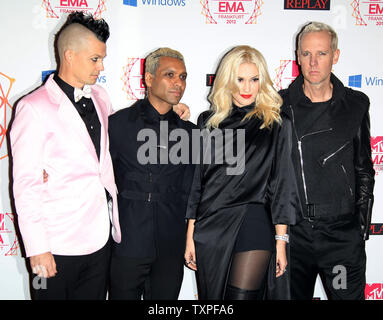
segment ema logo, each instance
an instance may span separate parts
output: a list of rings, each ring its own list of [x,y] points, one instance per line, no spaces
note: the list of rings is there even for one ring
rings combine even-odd
[[[122,78],[123,84],[123,89],[127,94],[127,100],[136,100],[144,98],[145,94],[144,77],[144,67],[145,59],[139,58],[128,58],[127,65],[123,67],[123,74]]]
[[[284,0],[284,9],[287,10],[291,9],[294,10],[330,10],[330,0]]]
[[[8,128],[8,123],[11,117],[12,109],[13,109],[8,100],[9,98],[10,92],[15,81],[16,80],[0,72],[0,160],[5,159],[8,155],[7,145],[6,140],[6,136]]]
[[[169,7],[173,6],[178,7],[182,7],[186,5],[186,0],[141,0],[141,4],[144,6],[169,6]],[[138,1],[136,0],[123,0],[123,4],[126,5],[136,7],[138,6]]]
[[[348,85],[351,87],[361,88],[363,83],[363,78],[362,74],[358,74],[360,75],[353,75],[349,76],[349,80]],[[376,76],[373,77],[371,76],[367,77],[364,77],[364,82],[366,86],[371,86],[369,87],[378,86],[383,86],[383,79]]]
[[[366,284],[365,291],[365,299],[368,300],[383,300],[383,284],[381,283],[376,283],[372,284]]]
[[[299,76],[299,68],[295,60],[280,60],[280,66],[275,70],[276,72],[276,77],[274,80],[274,84],[277,90],[282,90],[280,89],[286,88],[294,81],[297,76]]]
[[[355,25],[360,26],[366,26],[370,24],[378,26],[383,26],[383,0],[366,0],[368,1],[353,0],[351,4],[353,11],[352,15],[355,19]]]
[[[17,249],[19,248],[19,244],[14,229],[14,215],[11,213],[0,213],[0,256],[13,256],[17,255]]]
[[[263,4],[263,0],[212,0],[200,0],[202,7],[202,13],[206,19],[206,24],[256,24],[258,16],[261,14],[261,7]]]
[[[70,13],[76,11],[80,11],[86,14],[91,14],[97,19],[101,18],[102,13],[107,10],[105,4],[106,0],[43,0],[42,7],[45,8],[47,18],[54,18],[59,19],[62,14]]]
[[[383,171],[383,136],[379,136],[375,137],[371,137],[371,145],[372,157],[375,173],[377,175],[379,175],[380,171]]]

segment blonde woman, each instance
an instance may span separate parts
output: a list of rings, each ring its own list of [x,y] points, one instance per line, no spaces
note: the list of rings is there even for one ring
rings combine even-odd
[[[244,150],[243,157],[244,167],[233,174],[228,174],[228,169],[233,166],[227,161],[217,161],[217,156],[208,163],[202,163],[196,171],[187,211],[188,223],[185,262],[188,267],[197,271],[198,292],[200,299],[219,300],[263,300],[268,268],[273,265],[273,274],[269,274],[269,278],[279,277],[285,273],[287,264],[286,245],[288,241],[287,226],[295,222],[295,209],[298,203],[295,179],[291,159],[291,123],[280,112],[282,100],[273,87],[264,58],[260,52],[250,46],[238,46],[229,51],[220,63],[209,99],[211,103],[211,110],[201,114],[198,120],[199,127],[207,128],[215,137],[221,131],[223,139],[216,139],[209,149],[213,155],[217,148],[221,148],[221,154],[226,155],[227,150],[236,145],[234,153],[240,154],[239,150]],[[219,141],[224,141],[224,145],[219,147]]]

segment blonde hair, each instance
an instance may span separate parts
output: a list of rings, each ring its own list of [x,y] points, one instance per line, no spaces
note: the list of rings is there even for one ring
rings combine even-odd
[[[238,70],[240,65],[244,63],[252,63],[256,65],[259,71],[259,91],[256,98],[255,107],[245,115],[244,120],[255,116],[263,120],[263,124],[261,128],[265,127],[270,128],[275,121],[281,123],[280,110],[282,103],[282,99],[274,88],[268,72],[266,62],[262,54],[257,50],[249,46],[237,46],[232,49],[225,55],[221,61],[217,71],[212,90],[208,98],[212,105],[213,113],[206,124],[208,128],[217,128],[224,119],[229,116],[232,109],[232,93],[239,92],[238,83]]]
[[[178,59],[184,62],[184,58],[182,54],[179,52],[175,50],[165,47],[156,50],[151,53],[146,57],[145,64],[145,72],[147,72],[155,76],[157,70],[159,65],[160,58],[163,57],[169,57]]]
[[[78,23],[73,23],[68,26],[61,31],[57,39],[57,48],[60,59],[63,61],[65,51],[69,49],[73,50],[77,52],[85,46],[88,45],[88,38],[93,37],[98,38],[92,31],[88,29],[84,26]]]
[[[314,32],[318,32],[327,31],[331,38],[331,49],[335,52],[338,48],[338,38],[336,33],[332,27],[324,23],[318,22],[313,21],[305,25],[301,30],[298,36],[297,50],[300,50],[301,41],[303,36],[308,33]]]

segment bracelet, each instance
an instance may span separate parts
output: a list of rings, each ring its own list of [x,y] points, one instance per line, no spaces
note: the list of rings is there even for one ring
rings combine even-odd
[[[275,235],[275,240],[281,240],[286,242],[289,243],[289,235],[287,234],[283,234],[285,235]]]

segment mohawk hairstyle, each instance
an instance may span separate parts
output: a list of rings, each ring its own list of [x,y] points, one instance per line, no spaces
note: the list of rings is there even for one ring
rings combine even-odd
[[[81,25],[93,32],[97,39],[105,43],[110,35],[109,27],[107,23],[104,19],[96,19],[91,15],[86,15],[82,12],[77,11],[68,15],[67,20],[62,27],[61,30],[63,30],[70,25],[76,23]]]

